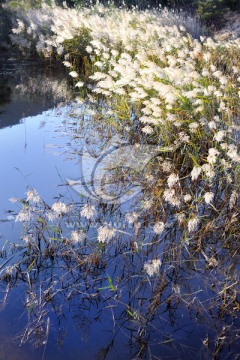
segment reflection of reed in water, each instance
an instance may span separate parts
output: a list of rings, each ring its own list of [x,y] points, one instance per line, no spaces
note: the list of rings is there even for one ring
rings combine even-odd
[[[68,102],[73,96],[71,85],[64,75],[64,69],[53,64],[44,64],[37,62],[15,62],[12,60],[0,64],[1,68],[0,83],[0,128],[17,124],[24,118],[28,116],[34,116],[57,105],[62,102]]]
[[[72,90],[68,80],[63,78],[61,79],[56,79],[55,75],[51,75],[52,79],[46,72],[45,76],[42,74],[36,75],[31,77],[26,80],[24,78],[23,83],[16,85],[16,91],[23,95],[28,95],[33,100],[38,99],[40,95],[44,102],[50,101],[54,104],[64,101],[69,101],[72,97]]]

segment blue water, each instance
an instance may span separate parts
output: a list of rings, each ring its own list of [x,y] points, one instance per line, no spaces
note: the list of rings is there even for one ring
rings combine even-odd
[[[149,212],[149,219],[145,218],[139,234],[132,228],[120,228],[123,232],[117,237],[115,246],[102,248],[102,259],[92,267],[91,263],[82,263],[62,255],[64,251],[73,251],[61,243],[53,245],[54,254],[52,258],[38,253],[33,266],[26,246],[17,251],[10,252],[10,262],[4,266],[5,258],[0,259],[3,267],[25,258],[26,263],[22,265],[23,277],[19,274],[8,283],[14,285],[0,314],[0,359],[8,360],[101,359],[213,359],[215,354],[215,359],[236,359],[240,351],[238,340],[239,332],[239,317],[237,312],[221,314],[218,295],[211,283],[220,281],[214,286],[221,289],[222,276],[220,270],[207,267],[203,257],[196,255],[178,267],[174,262],[174,250],[170,242],[162,242],[158,245],[144,246],[141,255],[134,247],[134,242],[152,242],[154,238],[151,231],[152,216]],[[94,150],[107,140],[105,126],[87,124],[79,126],[83,118],[73,116],[79,106],[71,97],[71,87],[65,94],[66,78],[56,67],[43,67],[38,64],[6,62],[1,65],[0,78],[4,95],[0,108],[0,241],[1,249],[10,247],[9,243],[21,244],[22,225],[13,220],[20,205],[10,203],[9,199],[14,197],[22,199],[29,188],[35,188],[50,207],[57,199],[80,207],[85,200],[67,184],[67,179],[78,179],[80,175],[80,153],[85,142]],[[124,224],[124,213],[142,199],[137,199],[118,208],[104,205],[99,209],[100,223],[108,222]],[[42,292],[53,285],[58,292],[53,301],[46,301],[43,317],[38,321],[42,303],[27,311],[25,304],[34,291],[43,301]],[[157,279],[146,280],[143,271],[144,260],[162,255],[165,262]],[[82,248],[75,246],[80,261],[98,249],[95,224],[87,230],[94,240]],[[26,336],[26,326],[35,315],[36,310],[36,326],[40,323],[45,335],[37,337],[33,332]],[[239,257],[228,272],[224,257],[227,253],[224,249],[219,269],[229,276],[239,267]],[[1,281],[1,305],[8,284]],[[112,280],[116,290],[104,289],[109,285],[108,274]],[[68,236],[72,229],[64,224],[64,230]],[[219,335],[219,344],[225,339],[219,349],[214,346]],[[35,87],[39,81],[47,86]],[[29,287],[27,271],[31,278]],[[177,288],[181,293],[181,302]]]

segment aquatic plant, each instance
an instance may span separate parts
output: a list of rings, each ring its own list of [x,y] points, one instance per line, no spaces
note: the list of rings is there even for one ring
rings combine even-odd
[[[36,346],[46,345],[51,327],[59,326],[59,333],[64,325],[65,314],[70,311],[82,326],[96,326],[97,321],[110,315],[113,333],[119,328],[132,338],[130,350],[136,356],[155,353],[153,347],[164,345],[166,338],[166,330],[169,335],[169,344],[174,346],[173,352],[182,347],[177,335],[182,330],[178,326],[178,318],[184,316],[185,327],[194,324],[201,327],[206,336],[202,341],[208,342],[207,346],[199,345],[209,359],[226,353],[225,344],[235,347],[238,336],[237,321],[229,323],[230,316],[237,316],[239,276],[236,260],[238,243],[229,238],[202,238],[201,243],[182,241],[179,237],[179,232],[169,218],[165,224],[156,221],[158,214],[150,216],[149,209],[142,208],[139,201],[134,207],[134,211],[125,213],[119,208],[107,207],[100,204],[90,204],[82,202],[66,203],[56,200],[50,207],[39,195],[35,189],[27,191],[25,199],[10,199],[14,204],[18,204],[23,208],[15,214],[15,221],[23,221],[23,230],[20,241],[8,242],[1,253],[9,265],[0,269],[0,284],[4,292],[1,307],[5,306],[12,290],[19,287],[26,296],[24,306],[28,314],[28,321],[22,330],[20,338],[22,343],[31,342]],[[199,219],[193,218],[188,224],[190,232],[195,231]],[[86,207],[98,215],[95,219],[85,217]],[[19,214],[24,210],[31,216],[19,218]],[[210,327],[215,335],[208,336]],[[94,318],[96,310],[98,315]],[[116,226],[121,222],[121,227]]]
[[[54,294],[66,294],[66,302],[75,294],[100,301],[106,296],[111,305],[117,301],[124,322],[127,316],[133,323],[139,337],[143,340],[148,330],[153,328],[155,315],[158,328],[159,314],[168,311],[173,317],[180,303],[189,308],[195,319],[200,314],[208,319],[209,311],[220,316],[211,318],[219,324],[226,315],[235,316],[239,308],[239,276],[236,258],[239,247],[239,222],[240,202],[239,193],[240,157],[239,150],[240,126],[239,121],[240,39],[221,39],[206,37],[195,38],[188,32],[187,24],[167,11],[153,10],[145,11],[109,8],[100,5],[90,8],[70,9],[44,6],[40,9],[21,14],[17,27],[13,30],[12,41],[25,53],[29,48],[49,58],[58,58],[67,67],[80,95],[86,95],[86,105],[73,115],[79,126],[91,119],[102,126],[101,133],[117,131],[130,145],[145,144],[155,146],[159,153],[150,159],[141,171],[134,173],[113,167],[109,177],[115,184],[139,181],[143,190],[130,209],[124,212],[117,204],[89,201],[66,205],[61,199],[49,207],[34,190],[19,202],[24,206],[16,215],[16,221],[24,224],[23,244],[29,255],[11,269],[7,268],[1,279],[8,284],[17,279],[16,271],[26,277],[30,275],[36,261],[42,262],[59,261],[65,270],[70,266],[66,285],[63,289],[55,290]],[[74,212],[80,216],[83,222],[69,231],[64,224],[64,219],[70,219]],[[216,357],[222,347],[218,345],[224,331],[223,327],[210,354]],[[125,220],[125,226],[119,229],[113,222],[120,214]],[[34,303],[36,293],[27,304],[44,304],[42,298]],[[47,282],[46,295],[52,289]],[[206,296],[201,300],[202,290]]]

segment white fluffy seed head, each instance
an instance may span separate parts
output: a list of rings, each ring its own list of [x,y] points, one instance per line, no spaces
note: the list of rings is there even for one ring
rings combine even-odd
[[[153,228],[154,232],[159,235],[162,233],[165,227],[165,224],[162,222],[159,222],[155,223],[155,224]]]
[[[206,192],[204,195],[204,199],[207,204],[210,204],[214,198],[214,193],[212,192]]]

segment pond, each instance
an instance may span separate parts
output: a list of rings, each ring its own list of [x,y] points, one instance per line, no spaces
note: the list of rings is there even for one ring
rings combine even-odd
[[[77,99],[64,71],[55,64],[20,62],[11,59],[0,63],[0,163],[1,175],[0,198],[1,202],[0,215],[1,268],[0,359],[103,359],[192,359],[237,359],[240,352],[240,319],[239,315],[240,305],[238,275],[240,258],[238,244],[213,236],[198,243],[183,241],[173,213],[167,208],[164,230],[157,214],[154,193],[160,178],[157,170],[161,159],[158,148],[152,144],[145,144],[128,125],[120,129],[114,122],[102,122],[107,118],[108,108],[90,97]]]

